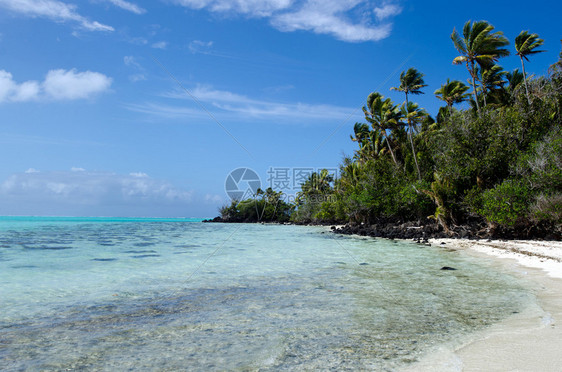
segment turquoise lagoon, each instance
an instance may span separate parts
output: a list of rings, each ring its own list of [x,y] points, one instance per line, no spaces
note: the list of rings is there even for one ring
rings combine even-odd
[[[498,271],[475,259],[440,248],[404,242],[333,235],[322,227],[245,224],[205,224],[198,220],[74,218],[25,218],[5,217],[0,219],[0,370],[217,370],[396,370],[417,360],[426,353],[445,343],[459,343],[475,332],[520,311],[535,301],[533,295],[518,279]],[[444,266],[455,267],[454,271],[439,270]]]

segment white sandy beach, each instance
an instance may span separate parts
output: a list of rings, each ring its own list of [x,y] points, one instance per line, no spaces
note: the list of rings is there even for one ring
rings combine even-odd
[[[433,245],[462,251],[467,254],[479,256],[483,259],[492,260],[491,265],[497,265],[498,269],[511,271],[516,275],[527,279],[537,298],[537,305],[511,317],[477,334],[463,345],[449,345],[435,351],[419,362],[409,367],[406,371],[526,371],[557,372],[562,371],[562,242],[542,241],[481,241],[446,239],[433,239],[429,241]]]

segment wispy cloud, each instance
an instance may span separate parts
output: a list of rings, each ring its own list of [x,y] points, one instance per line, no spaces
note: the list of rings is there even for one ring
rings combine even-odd
[[[125,10],[132,12],[136,14],[142,14],[146,13],[146,10],[133,3],[123,0],[106,0],[108,1],[114,5]]]
[[[77,7],[74,5],[55,0],[0,0],[0,6],[15,13],[30,17],[41,17],[50,19],[59,22],[77,22],[83,28],[90,31],[114,31],[113,27],[102,24],[96,21],[92,21],[81,15],[76,11]]]
[[[192,40],[188,46],[189,51],[194,54],[209,54],[210,50],[211,49],[213,45],[213,41],[206,41],[208,42],[197,40]]]
[[[127,66],[132,68],[136,73],[129,75],[129,80],[133,82],[136,82],[146,80],[145,69],[136,61],[135,57],[131,56],[125,56],[124,59],[124,64]]]
[[[160,42],[156,42],[151,45],[152,48],[161,49],[166,49],[168,45],[168,42],[164,41],[158,41]]]
[[[342,41],[351,42],[377,41],[387,37],[391,34],[392,25],[388,19],[401,13],[402,9],[394,3],[386,2],[381,6],[375,6],[381,2],[370,0],[268,0],[175,0],[175,3],[194,9],[206,9],[213,12],[241,14],[252,17],[268,18],[272,26],[283,32],[304,31],[330,35]]]
[[[199,119],[208,117],[206,113],[197,108],[192,108],[188,107],[163,104],[152,102],[144,102],[146,103],[132,104],[126,104],[125,106],[128,110],[156,117],[160,117],[168,119],[191,118],[197,118]]]
[[[283,10],[289,7],[295,0],[175,0],[174,2],[181,5],[195,9],[200,9],[207,8],[213,12],[235,12],[257,17],[264,17],[272,15],[276,11]]]
[[[95,95],[108,90],[112,83],[112,79],[101,73],[89,71],[82,72],[78,72],[74,69],[70,70],[57,69],[48,72],[43,82],[33,81],[28,81],[21,83],[17,83],[13,78],[12,74],[4,70],[0,70],[0,103],[5,102],[21,102],[39,100],[72,100],[89,98]]]
[[[301,103],[285,103],[251,98],[244,95],[222,90],[218,90],[206,85],[199,85],[190,91],[194,97],[205,105],[220,120],[261,120],[265,119],[278,120],[277,122],[302,122],[302,120],[345,120],[356,110],[353,108],[330,105]],[[185,100],[189,102],[183,105],[149,102],[145,104],[126,105],[129,110],[166,118],[195,118],[199,119],[207,117],[206,113],[192,105],[191,98],[181,91],[174,91],[162,95],[164,98]]]

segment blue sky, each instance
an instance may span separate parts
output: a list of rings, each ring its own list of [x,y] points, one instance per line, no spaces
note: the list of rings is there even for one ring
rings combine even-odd
[[[352,155],[354,144],[348,139],[355,121],[362,121],[361,108],[370,92],[378,91],[401,103],[403,96],[388,89],[398,84],[398,74],[411,66],[425,73],[426,94],[414,98],[434,116],[441,104],[432,94],[447,78],[467,80],[466,68],[450,63],[457,54],[449,38],[454,27],[460,29],[466,20],[488,20],[512,41],[522,29],[537,33],[544,39],[546,52],[532,57],[526,71],[542,75],[558,57],[561,35],[559,22],[562,6],[555,2],[537,1],[530,7],[523,1],[424,2],[401,0],[158,0],[154,1],[118,0],[0,0],[0,189],[0,215],[31,215],[205,217],[217,215],[217,208],[228,200],[223,186],[230,170],[246,166],[257,171],[265,187],[269,186],[267,170],[336,167],[344,154]],[[512,56],[499,60],[507,71],[520,66],[519,57]]]

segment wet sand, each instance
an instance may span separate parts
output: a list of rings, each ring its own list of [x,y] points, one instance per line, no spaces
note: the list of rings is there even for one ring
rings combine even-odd
[[[500,270],[507,270],[527,280],[537,299],[537,305],[530,308],[476,334],[462,345],[443,345],[420,361],[408,367],[407,371],[562,371],[562,242],[528,241],[480,241],[445,239],[431,239],[432,245],[458,250],[465,254],[481,257]]]

